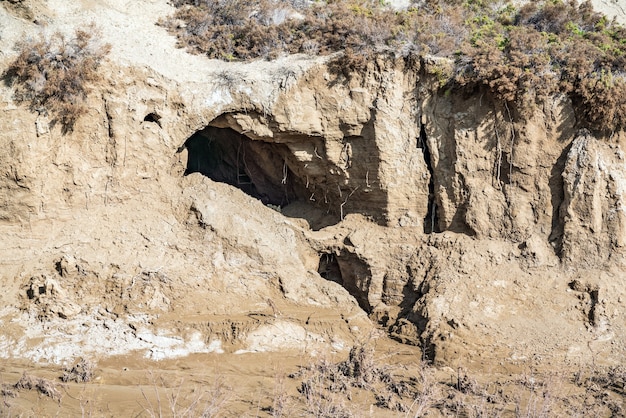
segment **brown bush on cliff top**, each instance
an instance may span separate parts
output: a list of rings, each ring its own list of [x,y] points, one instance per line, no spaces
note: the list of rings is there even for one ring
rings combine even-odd
[[[329,3],[317,3],[304,7],[295,7],[293,3],[265,0],[250,2],[239,0],[206,0],[202,1],[180,0],[174,3],[179,8],[173,17],[161,23],[179,36],[179,44],[192,52],[205,54],[211,58],[234,60],[257,58],[274,58],[279,55],[302,52],[327,54],[343,50],[347,52],[342,60],[346,67],[359,68],[376,51],[388,45],[393,36],[392,30],[396,25],[397,16],[395,12],[382,7],[377,3],[364,0],[348,4],[340,1]]]
[[[175,16],[162,23],[179,37],[180,44],[195,52],[214,58],[233,60],[263,57],[271,59],[279,55],[300,52],[326,54],[343,51],[334,64],[345,72],[363,71],[375,55],[385,53],[408,58],[414,62],[422,54],[432,54],[455,59],[456,65],[455,76],[449,80],[438,80],[444,89],[485,87],[500,101],[516,103],[521,112],[555,94],[568,94],[576,107],[581,125],[596,130],[610,131],[626,127],[626,106],[624,96],[626,57],[626,29],[593,10],[589,0],[580,4],[574,0],[554,0],[530,2],[519,8],[508,2],[492,0],[425,0],[403,11],[392,10],[382,2],[370,0],[332,0],[310,3],[273,0],[178,0],[173,3],[178,8]]]
[[[77,119],[87,111],[85,100],[89,91],[89,84],[101,80],[101,74],[97,71],[102,61],[110,50],[110,46],[99,44],[96,27],[92,25],[88,27],[76,29],[74,37],[68,39],[62,34],[58,32],[49,37],[41,36],[37,39],[29,39],[17,43],[16,48],[20,53],[4,73],[10,81],[15,81],[15,100],[22,102],[29,102],[31,110],[52,115],[52,124],[61,123],[64,132],[71,131]]]
[[[622,27],[593,11],[589,2],[579,5],[574,1],[568,2],[551,1],[528,4],[515,12],[513,21],[509,21],[504,9],[475,16],[472,20],[472,35],[463,48],[457,71],[456,84],[466,87],[485,85],[496,98],[506,102],[513,102],[523,111],[558,93],[568,94],[576,107],[581,124],[591,129],[608,132],[626,127],[625,69],[626,65],[626,30]]]

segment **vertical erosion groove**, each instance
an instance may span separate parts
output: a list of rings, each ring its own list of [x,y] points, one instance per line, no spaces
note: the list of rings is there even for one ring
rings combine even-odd
[[[425,164],[429,173],[428,198],[428,210],[424,222],[424,233],[429,234],[435,232],[441,232],[438,225],[437,208],[434,186],[434,173],[432,165],[431,154],[428,144],[425,127],[425,124],[422,123],[420,129],[420,133],[417,144],[417,148],[422,150]]]

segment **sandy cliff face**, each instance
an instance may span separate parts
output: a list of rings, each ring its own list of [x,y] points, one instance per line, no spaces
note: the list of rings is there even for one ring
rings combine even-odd
[[[299,79],[287,79],[290,84],[277,94],[273,107],[261,113],[256,109],[246,109],[222,115],[209,125],[237,132],[242,143],[241,155],[244,151],[252,153],[240,158],[241,170],[248,168],[261,200],[268,199],[274,204],[284,206],[298,201],[327,212],[337,222],[350,213],[361,213],[382,224],[393,226],[422,226],[427,209],[429,173],[419,143],[419,126],[415,104],[417,74],[393,63],[375,63],[368,75],[349,79],[332,71],[324,65],[312,69]],[[252,164],[260,165],[259,161],[265,162],[265,166],[252,168]],[[276,191],[272,194],[269,190],[273,186]]]
[[[290,350],[307,345],[341,350],[366,337],[376,323],[400,341],[421,346],[428,357],[446,364],[519,360],[535,355],[591,361],[601,353],[609,363],[624,360],[623,272],[625,228],[623,210],[624,178],[623,131],[604,138],[578,129],[572,105],[558,97],[528,115],[493,101],[486,92],[464,95],[439,90],[431,59],[410,67],[401,61],[373,61],[365,74],[348,76],[334,72],[324,61],[297,56],[271,63],[228,64],[180,56],[180,66],[141,54],[133,61],[122,43],[104,69],[105,81],[89,97],[90,111],[67,136],[45,118],[12,101],[12,86],[3,85],[0,115],[0,201],[2,308],[3,333],[0,337],[0,355],[56,362],[86,354],[101,355],[140,350],[155,359],[197,352]],[[59,6],[46,16],[63,31],[80,18]],[[121,11],[109,7],[107,14],[119,29],[130,23]],[[150,39],[169,39],[157,26],[139,26]],[[81,4],[82,12],[104,6]],[[17,27],[16,19],[5,13],[3,18]],[[113,32],[104,31],[104,38],[114,43]],[[36,28],[24,23],[21,29],[35,32]],[[155,5],[155,15],[169,11]]]

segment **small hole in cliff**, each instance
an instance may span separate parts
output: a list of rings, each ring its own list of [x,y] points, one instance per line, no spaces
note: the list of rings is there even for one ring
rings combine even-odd
[[[343,285],[343,280],[340,268],[336,258],[334,254],[326,253],[321,253],[320,258],[318,269],[320,276],[327,280],[335,282],[339,284]]]
[[[372,309],[368,297],[369,290],[364,288],[370,287],[362,285],[365,283],[371,283],[372,272],[370,266],[356,255],[347,253],[337,254],[330,252],[320,252],[319,257],[318,272],[322,278],[339,284],[349,293],[354,297],[361,308],[368,314],[372,313]],[[325,251],[333,251],[329,249]]]
[[[162,127],[160,121],[161,117],[159,114],[151,112],[144,117],[144,121],[146,122],[150,122],[155,123],[160,127]]]

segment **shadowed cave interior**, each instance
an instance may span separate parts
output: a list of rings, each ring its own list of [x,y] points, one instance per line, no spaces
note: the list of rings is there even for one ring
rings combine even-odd
[[[301,218],[306,220],[312,229],[317,230],[338,222],[337,216],[317,206],[309,199],[310,193],[305,184],[295,173],[298,162],[294,158],[288,146],[283,143],[270,143],[252,139],[229,128],[207,126],[187,139],[184,145],[188,152],[185,174],[200,173],[214,181],[228,184],[259,200],[264,204],[280,210],[283,215],[293,218]]]

